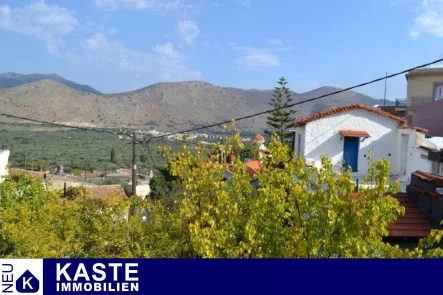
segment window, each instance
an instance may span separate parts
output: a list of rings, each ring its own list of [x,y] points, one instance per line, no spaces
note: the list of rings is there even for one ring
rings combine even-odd
[[[301,134],[297,134],[297,151],[300,156],[301,153]]]
[[[434,89],[434,98],[432,99],[436,100],[443,99],[443,84],[435,84]]]

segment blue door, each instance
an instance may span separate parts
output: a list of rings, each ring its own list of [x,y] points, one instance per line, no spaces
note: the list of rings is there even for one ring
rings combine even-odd
[[[343,157],[344,163],[344,167],[349,168],[347,167],[352,167],[352,172],[357,172],[358,166],[358,158],[359,142],[359,138],[357,137],[345,137],[344,142]]]

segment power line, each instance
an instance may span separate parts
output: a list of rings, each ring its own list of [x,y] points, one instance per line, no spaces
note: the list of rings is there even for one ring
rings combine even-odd
[[[151,140],[196,131],[210,128],[222,125],[227,124],[233,121],[239,121],[284,109],[296,106],[305,103],[314,101],[323,98],[341,93],[365,86],[401,75],[411,71],[429,66],[443,61],[443,57],[439,59],[411,68],[375,79],[367,82],[362,83],[346,88],[305,100],[300,102],[294,103],[281,107],[263,111],[229,120],[224,121],[199,127],[180,131],[151,137],[145,142],[153,165],[155,166],[151,153],[149,145]],[[34,122],[46,124],[54,126],[74,129],[112,134],[113,135],[123,135],[131,137],[131,135],[124,133],[116,133],[102,129],[81,127],[45,121],[3,113],[0,113],[0,116]],[[138,139],[136,143],[142,143]]]
[[[150,158],[152,166],[154,167],[155,165],[151,152],[149,145],[149,141],[147,141],[146,144]]]
[[[132,138],[131,134],[130,134],[123,132],[114,132],[97,128],[92,128],[77,126],[70,125],[59,123],[45,121],[26,117],[19,116],[11,114],[4,113],[0,113],[0,116],[22,120],[37,123],[50,125],[52,126],[68,128],[78,130],[85,131],[89,131],[101,133],[104,133],[112,135],[123,135]],[[153,165],[154,166],[155,166],[153,158],[148,144],[147,146],[148,150],[151,161]],[[135,137],[135,142],[139,144],[142,144],[146,142],[141,141],[136,138]]]
[[[411,68],[398,72],[388,75],[378,78],[343,89],[319,96],[299,102],[290,104],[289,105],[260,112],[245,116],[230,120],[190,129],[167,134],[156,136],[151,137],[146,141],[146,145],[149,152],[151,154],[149,144],[151,140],[171,136],[196,131],[209,128],[214,127],[221,125],[228,124],[233,121],[239,121],[280,110],[283,109],[293,107],[305,103],[317,100],[326,97],[341,93],[372,84],[378,82],[385,80],[407,73],[411,71],[429,66],[443,61],[443,58],[438,58],[440,59]],[[153,167],[155,165],[151,155],[151,160]]]
[[[261,115],[274,112],[283,109],[289,108],[305,103],[317,100],[326,97],[334,95],[348,91],[365,86],[401,75],[417,69],[423,68],[443,61],[443,58],[441,58],[431,62],[388,75],[366,82],[362,83],[346,88],[305,100],[300,102],[294,103],[281,107],[263,111],[249,115],[217,123],[207,125],[200,127],[184,130],[172,133],[165,134],[149,138],[146,143],[148,144],[152,139],[156,139],[176,135],[206,129],[217,126],[227,124],[233,121],[238,121],[247,119]]]

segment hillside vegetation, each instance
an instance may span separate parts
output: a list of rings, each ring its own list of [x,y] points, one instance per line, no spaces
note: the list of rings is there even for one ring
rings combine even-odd
[[[219,87],[206,82],[199,81],[155,84],[135,91],[108,95],[98,95],[91,92],[80,91],[57,82],[52,79],[47,79],[18,86],[0,89],[0,106],[2,112],[42,120],[84,126],[96,126],[113,128],[124,127],[131,127],[169,131],[195,127],[222,121],[270,109],[268,104],[272,94],[272,90],[248,90],[226,87]],[[347,104],[358,103],[373,105],[381,102],[380,101],[356,92],[349,91],[311,102],[306,103],[296,107],[296,117],[299,118],[324,109]],[[261,132],[265,129],[266,116],[261,116],[238,122],[238,128],[254,132]],[[301,101],[336,91],[334,87],[323,87],[306,93],[291,93],[296,103]]]

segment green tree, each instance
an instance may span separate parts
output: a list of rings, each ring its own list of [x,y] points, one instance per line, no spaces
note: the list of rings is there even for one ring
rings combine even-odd
[[[302,159],[290,157],[288,147],[275,138],[269,146],[271,156],[264,159],[257,179],[259,183],[258,189],[251,185],[251,176],[238,156],[230,169],[232,177],[225,178],[226,166],[218,162],[217,155],[211,156],[204,143],[191,148],[185,145],[179,152],[165,147],[165,155],[168,159],[168,172],[181,188],[173,206],[163,199],[147,199],[143,201],[117,196],[94,197],[75,191],[70,198],[62,198],[63,191],[46,191],[39,180],[20,175],[12,175],[0,184],[0,257],[23,258],[58,257],[62,258],[73,257],[240,257],[319,257],[323,258],[378,257],[443,257],[443,250],[437,246],[443,235],[443,231],[435,230],[413,250],[404,250],[383,241],[383,237],[387,235],[387,225],[405,211],[391,195],[399,185],[389,182],[389,161],[379,160],[370,167],[364,182],[373,183],[373,187],[361,188],[358,199],[353,197],[354,186],[350,171],[343,169],[340,174],[335,174],[330,160],[323,158],[321,168],[306,167]],[[232,152],[242,147],[239,135],[235,134],[221,149]],[[136,201],[141,209],[133,216],[129,216],[130,204]]]
[[[23,175],[15,175],[0,184],[0,221],[0,257],[29,258],[40,257],[132,257],[140,254],[139,247],[140,241],[135,240],[131,228],[137,229],[145,225],[140,218],[128,219],[129,199],[118,196],[93,197],[84,195],[84,188],[75,188],[67,198],[62,198],[63,190],[48,192],[44,189],[39,180],[31,179]],[[149,257],[149,254],[145,251],[145,255]]]
[[[110,161],[113,163],[117,162],[116,161],[115,149],[113,147],[111,150],[110,157]]]
[[[398,200],[389,196],[398,189],[398,184],[389,182],[389,161],[379,160],[371,166],[365,179],[365,183],[372,183],[375,187],[360,189],[360,199],[353,198],[354,186],[349,170],[343,170],[337,175],[334,171],[330,159],[322,158],[322,168],[306,167],[302,159],[290,157],[287,146],[274,138],[269,147],[271,157],[265,158],[258,177],[259,188],[255,189],[250,182],[250,177],[244,164],[237,160],[231,168],[232,176],[227,182],[224,177],[225,166],[218,163],[217,159],[208,157],[206,147],[202,144],[191,150],[186,146],[178,153],[166,148],[172,174],[180,179],[183,189],[183,195],[178,207],[178,216],[181,220],[182,232],[187,234],[182,239],[190,241],[191,248],[181,255],[195,257],[319,257],[327,258],[339,257],[422,257],[424,252],[420,246],[412,251],[402,250],[383,241],[389,223],[395,221],[398,215],[404,214],[404,208],[399,205]],[[228,151],[240,143],[240,136],[236,135],[222,148]],[[441,238],[437,233],[427,245],[435,243],[436,237]],[[433,251],[437,257],[441,252]]]
[[[271,129],[265,130],[266,134],[271,135],[277,136],[282,143],[289,139],[294,135],[287,130],[292,127],[295,120],[294,115],[296,113],[296,109],[288,108],[273,111],[267,118],[267,124]],[[291,104],[293,101],[290,91],[288,87],[286,87],[288,81],[283,77],[277,82],[279,86],[275,88],[270,104],[274,109],[285,107]]]
[[[247,158],[252,159],[257,157],[258,152],[254,146],[250,145],[245,145],[243,149],[240,150],[239,155],[241,160],[243,161]]]
[[[167,204],[172,205],[176,199],[180,198],[180,185],[178,181],[178,178],[174,176],[170,173],[168,168],[163,168],[151,178],[150,182],[150,186],[151,190],[149,197],[153,200],[161,200]]]
[[[143,154],[141,154],[140,157],[140,162],[144,163],[147,162],[147,156]]]

